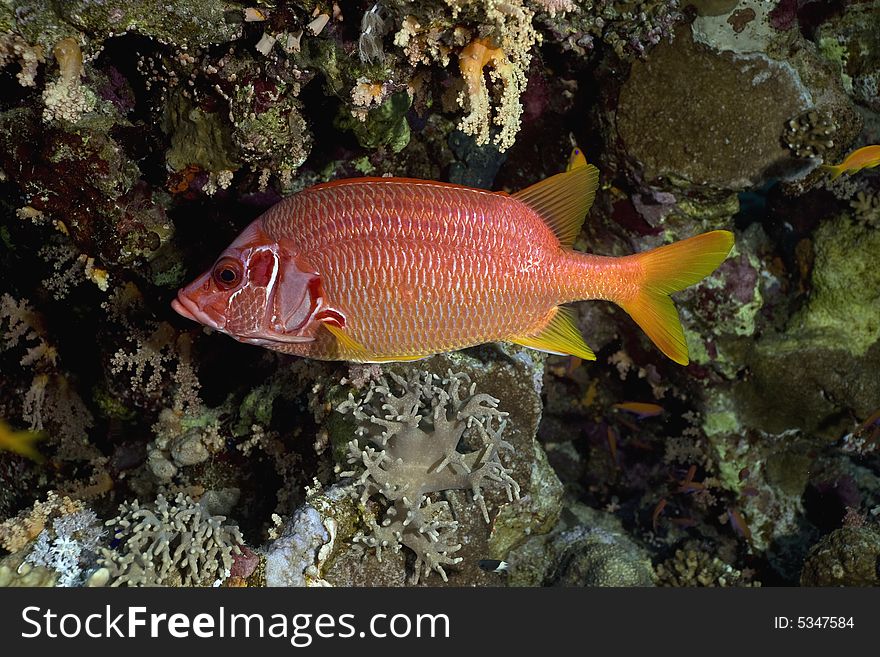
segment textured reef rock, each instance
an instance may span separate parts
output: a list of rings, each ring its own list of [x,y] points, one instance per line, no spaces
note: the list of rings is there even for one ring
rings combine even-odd
[[[880,300],[880,279],[871,253],[880,247],[880,235],[877,231],[854,223],[845,215],[824,222],[814,236],[815,261],[813,266],[811,295],[805,306],[791,318],[784,332],[766,335],[756,342],[747,356],[752,374],[748,385],[739,384],[735,392],[745,423],[773,434],[796,428],[833,438],[839,435],[840,421],[834,422],[842,405],[858,417],[866,417],[874,411],[880,398],[880,380],[875,374],[880,363],[880,317],[876,311]]]
[[[672,43],[658,46],[649,60],[635,64],[629,78],[621,89],[617,110],[617,129],[626,153],[639,161],[645,183],[664,186],[705,187],[723,190],[743,190],[799,166],[779,140],[784,122],[805,110],[810,105],[792,68],[764,57],[745,58],[729,52],[717,52],[695,42],[687,30],[683,30]],[[750,92],[744,95],[741,89],[751,87]],[[688,134],[684,141],[677,137]]]
[[[859,118],[831,74],[823,71],[823,62],[806,48],[793,57],[784,57],[781,43],[763,51],[757,44],[726,40],[728,36],[737,36],[731,24],[723,23],[730,35],[720,31],[696,32],[702,26],[681,29],[673,43],[659,45],[645,62],[636,62],[620,90],[614,120],[623,151],[638,163],[634,173],[649,185],[665,189],[738,191],[762,185],[771,180],[801,175],[811,164],[796,157],[781,139],[789,121],[809,110],[835,117],[838,140],[847,144],[858,130]]]
[[[805,586],[880,586],[880,571],[877,566],[880,561],[880,534],[876,529],[867,527],[845,527],[836,530],[825,537],[811,549],[806,559],[801,577],[801,584]]]
[[[628,537],[622,526],[615,518],[580,505],[565,509],[564,516],[550,534],[533,537],[509,554],[509,584],[513,586],[654,586],[654,573],[648,553]]]
[[[823,56],[836,67],[842,84],[856,102],[862,104],[876,112],[880,110],[880,35],[875,28],[880,5],[876,2],[853,3],[846,12],[841,12],[831,17],[816,28],[815,40]]]

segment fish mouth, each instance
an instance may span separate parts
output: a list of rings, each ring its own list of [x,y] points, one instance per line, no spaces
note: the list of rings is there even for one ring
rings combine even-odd
[[[217,330],[222,330],[220,322],[201,309],[196,303],[184,295],[182,291],[179,291],[176,298],[172,300],[171,305],[172,309],[182,316],[195,322],[200,323]]]

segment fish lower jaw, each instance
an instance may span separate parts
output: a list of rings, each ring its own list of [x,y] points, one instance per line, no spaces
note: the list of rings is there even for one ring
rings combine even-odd
[[[186,318],[214,329],[222,331],[224,327],[215,319],[199,308],[196,303],[179,293],[178,296],[171,303],[172,309],[182,316]]]

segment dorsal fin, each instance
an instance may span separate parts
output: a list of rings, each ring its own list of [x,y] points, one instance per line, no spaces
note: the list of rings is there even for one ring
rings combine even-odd
[[[586,214],[593,202],[598,184],[598,170],[594,165],[587,164],[575,167],[568,171],[550,177],[512,195],[527,205],[540,215],[561,242],[562,246],[569,248],[573,245],[583,223]]]

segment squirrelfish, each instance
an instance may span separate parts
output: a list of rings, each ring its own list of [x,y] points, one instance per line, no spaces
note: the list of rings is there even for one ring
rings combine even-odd
[[[834,165],[822,165],[822,169],[830,172],[832,181],[845,173],[851,174],[880,165],[880,145],[870,145],[856,150],[849,154],[840,164]]]
[[[596,359],[575,325],[573,312],[562,304],[589,299],[611,300],[625,309],[666,356],[683,365],[688,363],[687,345],[670,295],[707,277],[726,257],[734,242],[730,231],[714,231],[639,254],[614,258],[580,253],[571,248],[595,195],[599,170],[578,160],[566,171],[511,195],[439,182],[399,178],[357,178],[316,185],[279,202],[245,228],[209,270],[180,291],[171,306],[182,315],[225,333],[240,341],[314,359],[371,362],[414,360],[487,342],[506,341],[553,353]]]

